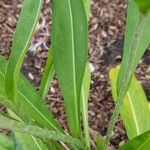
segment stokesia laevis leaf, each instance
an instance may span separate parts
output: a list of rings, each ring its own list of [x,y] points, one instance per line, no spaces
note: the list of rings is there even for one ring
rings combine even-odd
[[[90,85],[90,81],[91,77],[90,73],[89,64],[87,63],[84,76],[82,87],[81,92],[81,111],[83,123],[84,132],[84,136],[86,144],[90,150],[90,135],[89,130],[88,115],[88,101],[89,97]]]
[[[150,130],[150,112],[148,106],[148,101],[142,87],[134,75],[131,81],[130,87],[125,97],[124,96],[123,104],[121,108],[121,118],[122,118],[126,129],[127,135],[129,139],[130,140],[143,133]],[[116,67],[110,70],[109,75],[109,76],[111,83],[112,93],[114,101],[116,102],[117,96],[116,86],[117,84],[117,79],[119,71],[119,66]]]
[[[128,142],[119,149],[120,150],[149,150],[150,148],[150,131],[149,131],[145,133],[144,133],[141,135],[136,137],[132,140]]]
[[[44,103],[41,98],[34,89],[27,79],[22,75],[20,77],[19,88],[18,86],[17,93],[17,101],[18,101],[20,105],[19,107],[12,105],[12,107],[10,103],[7,102],[11,102],[7,97],[6,99],[4,88],[3,89],[4,85],[5,71],[6,70],[7,62],[6,60],[0,57],[0,84],[0,93],[1,97],[4,102],[4,103],[8,103],[8,107],[14,111],[15,109],[15,114],[16,112],[18,116],[23,117],[24,115],[24,113],[29,115],[37,124],[43,127],[61,132],[62,130],[60,126],[56,121],[51,113],[47,108],[47,107]]]
[[[81,87],[87,59],[87,20],[82,0],[54,0],[56,1],[52,1],[52,9],[53,13],[52,18],[53,23],[52,28],[52,51],[54,66],[56,73],[58,77],[62,93],[64,98],[67,115],[68,123],[71,132],[73,136],[77,137],[81,137],[80,116],[80,99]]]
[[[111,120],[109,126],[107,134],[106,143],[108,144],[111,134],[118,117],[123,101],[123,99],[130,85],[131,80],[135,70],[142,56],[146,49],[149,45],[150,41],[150,33],[149,35],[150,29],[150,14],[144,15],[141,13],[140,12],[136,3],[132,0],[130,0],[129,3],[127,16],[126,29],[125,37],[124,48],[123,58],[119,75],[117,83],[117,102],[115,106],[115,110]]]
[[[20,16],[15,33],[12,46],[11,52],[8,65],[7,67],[5,79],[5,87],[6,93],[8,98],[14,101],[17,93],[17,89],[19,81],[20,69],[22,65],[23,60],[31,38],[36,25],[41,8],[42,4],[42,0],[24,0],[22,10]]]
[[[26,133],[27,134],[32,135],[41,139],[46,142],[47,141],[51,140],[56,141],[61,141],[65,143],[74,145],[75,146],[80,149],[85,149],[85,147],[80,140],[72,137],[68,135],[62,134],[61,132],[57,132],[52,130],[43,129],[37,126],[30,125],[23,123],[19,121],[14,120],[3,116],[4,115],[0,115],[0,119],[1,125],[0,123],[0,128],[8,129],[16,132]]]

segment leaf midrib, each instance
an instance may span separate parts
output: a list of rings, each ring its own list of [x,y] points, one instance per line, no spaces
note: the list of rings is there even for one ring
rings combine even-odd
[[[39,150],[42,150],[39,144],[35,138],[34,136],[31,136],[34,142],[37,146]]]
[[[75,61],[75,53],[74,38],[74,33],[73,18],[72,9],[70,0],[68,0],[69,8],[70,17],[71,21],[70,19],[71,23],[71,34],[72,32],[71,36],[72,42],[71,40],[72,44],[72,59],[73,63],[72,61],[73,74],[75,75],[73,79],[74,90],[73,94],[74,92],[74,99],[75,97],[74,104],[76,105],[74,105],[76,108],[77,111],[78,109],[77,95],[76,86],[76,76]],[[76,117],[77,122],[78,120],[78,113],[75,113]]]
[[[43,116],[41,117],[48,122],[56,131],[60,131],[48,120],[50,119],[47,119],[35,106],[30,102],[31,101],[27,99],[29,98],[25,97],[17,88],[18,93],[22,95],[20,96],[23,96],[28,103],[29,105],[30,103],[30,107],[31,106],[41,115],[39,116]],[[1,75],[5,78],[4,74],[0,71]]]
[[[133,116],[133,118],[135,122],[135,124],[137,135],[140,135],[140,129],[139,128],[137,119],[136,114],[134,110],[133,105],[130,94],[131,93],[127,92],[128,100],[130,104],[131,109]]]
[[[50,124],[51,124],[51,125],[56,131],[60,131],[52,124],[51,123],[49,120],[50,119],[47,119],[35,106],[30,102],[31,101],[27,99],[29,98],[25,97],[18,89],[18,91],[26,100],[39,114]]]
[[[39,5],[37,13],[32,27],[31,31],[27,40],[24,46],[24,49],[23,49],[21,54],[20,57],[19,61],[18,61],[14,70],[14,72],[12,76],[13,81],[12,85],[13,85],[12,93],[13,91],[13,97],[10,97],[14,99],[16,98],[16,90],[18,82],[18,80],[16,83],[16,78],[17,80],[16,76],[19,72],[20,67],[20,63],[23,59],[24,54],[26,49],[28,45],[34,30],[38,19],[40,10],[41,10],[42,0],[39,0]],[[10,65],[9,64],[8,62],[8,69]],[[7,86],[7,83],[5,80],[6,84]],[[8,86],[10,86],[9,84]]]

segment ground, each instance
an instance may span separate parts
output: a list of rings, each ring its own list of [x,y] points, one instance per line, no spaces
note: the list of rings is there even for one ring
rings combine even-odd
[[[98,134],[104,137],[106,134],[108,123],[113,112],[114,104],[112,98],[110,84],[108,76],[109,71],[112,67],[121,62],[122,55],[123,51],[123,46],[125,27],[125,22],[127,6],[127,0],[91,0],[91,15],[89,23],[89,59],[92,77],[91,81],[91,85],[89,103],[89,120],[91,132],[91,136],[94,141]],[[47,52],[50,45],[51,18],[50,0],[45,0],[40,19],[30,45],[29,50],[23,64],[22,71],[27,78],[29,79],[36,89],[38,89],[44,69],[47,57]],[[21,0],[1,0],[0,3],[0,54],[8,58],[11,49],[12,39],[21,8]],[[66,115],[64,111],[64,105],[57,79],[57,77],[54,78],[52,86],[49,91],[47,98],[47,105],[57,119],[61,124],[67,131],[66,120]],[[136,75],[142,84],[149,101],[150,99],[150,51],[147,50],[138,67],[136,71]],[[110,147],[111,150],[116,149],[127,141],[127,137],[125,131],[124,126],[121,120],[122,119],[118,119],[112,137]],[[95,143],[92,143],[94,149]],[[3,112],[3,107],[1,107],[1,108]]]

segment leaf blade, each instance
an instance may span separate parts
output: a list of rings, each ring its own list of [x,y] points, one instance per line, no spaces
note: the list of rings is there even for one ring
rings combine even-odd
[[[12,47],[8,65],[7,68],[5,82],[5,88],[7,96],[9,99],[14,100],[16,96],[16,93],[19,81],[20,70],[25,54],[26,50],[28,46],[32,35],[36,25],[41,8],[42,4],[42,1],[40,0],[33,0],[31,1],[25,0],[23,4],[23,6],[19,20],[17,26],[16,31],[14,37],[13,45]]]
[[[90,8],[91,0],[82,0],[84,5],[87,17],[88,22],[89,21],[90,13]]]
[[[108,145],[109,140],[111,136],[112,131],[119,115],[121,106],[123,102],[123,99],[125,95],[128,90],[132,77],[137,66],[143,54],[148,46],[150,42],[150,36],[149,34],[150,30],[149,25],[150,27],[150,14],[144,15],[143,14],[139,12],[138,6],[136,4],[133,0],[130,0],[129,3],[128,10],[127,21],[125,37],[124,52],[119,75],[117,83],[117,95],[118,95],[117,99],[118,99],[116,104],[115,106],[115,110],[112,116],[107,133],[106,144]]]
[[[146,150],[150,149],[150,133],[148,130],[148,132],[141,134],[143,135],[138,136],[121,147],[119,150],[130,150],[128,149],[137,150]]]
[[[21,150],[28,150],[29,145],[30,145],[30,149],[35,150],[48,150],[48,149],[44,143],[39,139],[33,136],[32,136],[25,134],[17,132],[14,132],[14,136],[13,134],[14,140],[15,142],[17,147]],[[21,122],[23,122],[23,120],[19,117],[12,111],[8,109],[7,110],[10,116],[17,120]]]
[[[43,101],[46,97],[46,95],[51,84],[53,77],[55,73],[53,64],[52,59],[51,49],[49,49],[47,61],[46,65],[42,79],[41,85],[40,86],[39,93],[42,97]],[[85,9],[87,17],[87,20],[89,20],[90,12],[90,5],[91,1],[89,0],[83,0],[83,2]]]
[[[39,95],[41,96],[44,101],[45,99],[47,94],[52,81],[53,77],[55,73],[55,72],[52,60],[51,50],[49,49],[47,62],[46,65],[44,72],[44,74],[42,78],[42,80],[39,91]]]
[[[87,21],[84,9],[84,7],[81,0],[71,0],[73,1],[68,0],[64,1],[57,0],[52,2],[53,13],[52,40],[52,51],[54,63],[54,67],[59,79],[60,85],[63,95],[65,102],[66,110],[68,118],[68,122],[70,129],[72,133],[75,137],[80,137],[81,135],[80,122],[79,118],[80,108],[79,109],[80,101],[80,96],[81,86],[83,78],[85,68],[87,53]],[[74,20],[79,20],[77,21]]]
[[[90,87],[90,80],[91,78],[90,73],[89,64],[87,63],[86,67],[83,81],[81,91],[81,111],[83,123],[84,132],[84,136],[86,144],[90,150],[90,135],[89,130],[88,115],[88,102]]]
[[[19,88],[17,91],[17,95],[18,101],[20,104],[20,106],[18,107],[11,106],[11,103],[10,105],[10,109],[15,109],[15,113],[16,111],[19,117],[20,116],[24,115],[24,112],[28,114],[38,125],[49,128],[47,129],[52,129],[58,131],[62,131],[61,127],[60,126],[55,120],[53,116],[47,108],[43,101],[41,99],[35,91],[29,82],[25,77],[21,75],[21,79],[19,84]],[[0,86],[0,94],[2,94],[1,98],[3,98],[5,102],[6,101],[10,102],[11,101],[6,98],[5,93],[3,87],[4,87],[5,69],[6,69],[7,61],[4,59],[0,59],[0,61],[2,65],[0,65]],[[16,109],[17,107],[17,111]]]
[[[3,128],[11,130],[18,132],[24,133],[35,136],[36,137],[38,137],[46,141],[49,140],[57,141],[61,141],[69,144],[72,144],[78,147],[79,148],[84,149],[85,147],[80,140],[77,139],[67,135],[60,133],[62,132],[58,132],[51,130],[43,129],[39,127],[31,125],[26,124],[9,118],[3,117],[5,116],[0,115],[0,120],[1,122],[0,127]]]
[[[150,23],[150,14],[144,16],[140,13],[136,4],[133,0],[131,0],[129,3],[128,13],[126,29],[125,37],[124,52],[123,58],[122,60],[121,67],[118,80],[118,88],[117,86],[118,93],[123,87],[125,92],[124,93],[128,90],[131,79],[134,72],[143,54],[146,50],[146,49],[149,45],[150,41],[149,29]],[[134,14],[134,18],[133,16]]]
[[[149,130],[150,130],[150,112],[148,106],[148,102],[145,94],[143,89],[140,84],[137,80],[135,76],[133,76],[129,89],[125,97],[124,96],[123,104],[121,108],[121,117],[123,120],[126,130],[129,140],[130,140],[143,133]],[[117,96],[117,92],[116,89],[117,79],[119,71],[119,66],[116,67],[111,69],[109,73],[109,77],[111,82],[112,92],[113,98],[116,103]],[[138,96],[137,94],[138,92]]]

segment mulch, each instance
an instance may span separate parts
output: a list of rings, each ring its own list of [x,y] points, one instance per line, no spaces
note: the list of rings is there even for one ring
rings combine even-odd
[[[89,103],[89,120],[91,135],[93,141],[92,143],[93,149],[95,149],[95,145],[94,141],[99,134],[105,137],[109,121],[114,109],[114,104],[112,98],[110,84],[108,74],[110,69],[121,61],[123,50],[123,46],[125,26],[125,22],[127,6],[127,0],[91,0],[91,15],[89,23],[89,59],[92,78],[91,81],[91,85]],[[24,74],[31,82],[36,89],[39,87],[42,76],[46,62],[48,50],[50,45],[50,41],[51,35],[50,36],[51,26],[51,17],[50,0],[45,0],[40,19],[35,31],[34,36],[31,43],[22,67],[22,71]],[[21,8],[21,0],[0,0],[0,54],[8,58],[10,50],[12,43],[12,39]],[[56,76],[53,81],[52,85],[47,96],[47,105],[64,129],[68,130],[66,119],[66,115],[64,109],[64,105],[63,100]],[[150,99],[150,51],[147,50],[138,67],[136,71],[136,76],[140,81],[144,89],[149,101]],[[112,135],[110,147],[111,150],[115,150],[116,149],[127,141],[127,138],[122,120],[119,118]],[[0,108],[3,110],[3,107]]]

